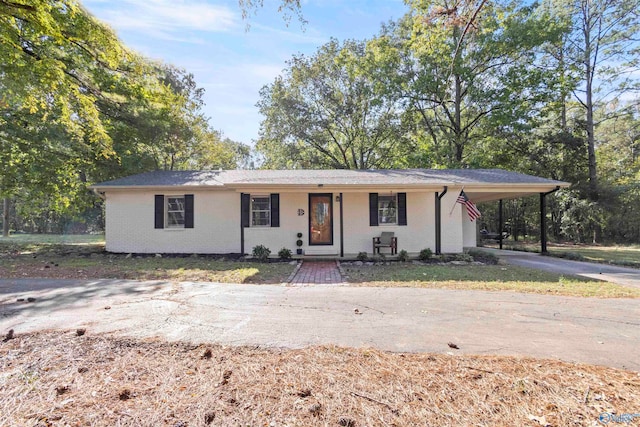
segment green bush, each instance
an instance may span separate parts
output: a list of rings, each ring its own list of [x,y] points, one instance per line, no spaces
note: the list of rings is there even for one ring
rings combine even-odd
[[[271,252],[268,248],[263,245],[258,245],[253,248],[252,252],[252,256],[256,259],[260,261],[266,261],[268,258]]]
[[[498,264],[499,258],[495,254],[488,252],[476,248],[472,248],[468,250],[467,254],[473,258],[473,260],[481,262],[492,265]]]
[[[453,259],[454,261],[473,262],[474,260],[472,256],[468,254],[462,253],[458,254],[455,254]]]
[[[357,256],[357,259],[361,261],[366,261],[368,260],[368,256],[367,252],[359,252]]]
[[[279,258],[285,260],[291,259],[292,255],[292,251],[286,248],[282,248],[278,253]]]
[[[398,254],[398,260],[402,262],[406,262],[409,260],[409,256],[407,251],[405,250],[400,250]]]
[[[580,261],[584,261],[584,257],[580,254],[575,252],[562,252],[558,254],[556,255],[558,256],[569,260]]]
[[[423,261],[425,261],[431,259],[433,254],[432,250],[430,248],[426,248],[426,249],[421,250],[419,254],[419,259]]]

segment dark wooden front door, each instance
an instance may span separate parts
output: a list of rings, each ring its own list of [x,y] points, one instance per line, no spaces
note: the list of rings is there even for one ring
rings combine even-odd
[[[320,194],[309,194],[309,245],[333,245],[333,222],[332,199],[332,194],[328,193]]]

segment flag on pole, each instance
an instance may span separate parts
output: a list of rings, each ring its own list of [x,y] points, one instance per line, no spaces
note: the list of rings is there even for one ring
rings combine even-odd
[[[456,201],[456,202],[461,204],[465,206],[469,217],[471,221],[481,217],[481,213],[476,206],[467,196],[462,190]]]

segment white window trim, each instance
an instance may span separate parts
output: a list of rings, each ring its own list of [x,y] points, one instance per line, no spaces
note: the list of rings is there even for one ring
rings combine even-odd
[[[269,194],[265,195],[261,194],[250,194],[250,227],[255,228],[271,228],[271,197]],[[254,224],[254,212],[268,212],[268,224],[262,225],[258,225]],[[263,198],[267,199],[268,203],[268,208],[265,210],[254,210],[253,205],[253,198]]]
[[[186,215],[186,209],[185,205],[186,199],[184,194],[172,194],[170,195],[165,195],[164,207],[165,209],[165,229],[170,230],[181,230],[185,229]],[[183,225],[170,225],[169,220],[169,198],[182,198],[183,202],[182,204],[183,210],[182,209],[183,215]],[[179,211],[171,211],[174,212],[181,212]]]
[[[387,194],[382,194],[378,193],[378,205],[377,209],[378,219],[378,226],[398,226],[398,197],[397,193]],[[381,213],[382,209],[380,205],[382,198],[387,198],[392,197],[395,202],[395,222],[383,222],[379,219],[381,219]]]

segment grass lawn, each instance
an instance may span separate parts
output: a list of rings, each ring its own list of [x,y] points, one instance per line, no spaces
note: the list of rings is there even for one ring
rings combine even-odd
[[[548,250],[551,255],[561,257],[579,260],[624,266],[636,268],[640,268],[640,245],[611,246],[589,245],[559,244],[550,244],[548,246]],[[540,252],[540,244],[516,242],[505,242],[503,245],[504,249],[515,250],[523,250],[533,252]],[[486,247],[498,247],[491,244]]]
[[[611,283],[568,276],[523,267],[498,265],[468,265],[462,266],[401,264],[397,263],[388,265],[357,266],[343,263],[342,267],[350,283],[360,286],[446,288],[453,289],[511,291],[558,295],[613,298],[620,297],[640,297],[640,289],[630,288]]]
[[[204,281],[236,283],[281,283],[286,280],[293,270],[294,266],[284,263],[262,263],[246,261],[226,260],[208,256],[194,257],[170,257],[138,256],[128,257],[122,254],[109,254],[104,252],[104,237],[92,235],[61,236],[47,235],[15,235],[8,238],[0,238],[0,277],[11,278],[31,277],[46,278],[72,278],[85,279],[103,278],[149,280]]]
[[[265,263],[224,259],[206,256],[194,257],[170,257],[138,256],[128,257],[122,254],[105,254],[103,237],[98,235],[63,236],[41,235],[16,235],[9,238],[0,238],[0,278],[22,278],[26,277],[91,279],[102,278],[148,280],[203,281],[234,283],[272,284],[285,282],[294,269],[293,265],[279,262]],[[479,290],[501,290],[559,295],[598,297],[640,297],[640,290],[600,281],[595,281],[515,266],[475,265],[456,266],[450,265],[422,265],[393,263],[389,265],[357,266],[344,263],[343,268],[350,283],[357,286],[421,287]]]
[[[20,334],[0,344],[0,426],[209,426],[494,426],[575,426],[597,425],[601,413],[637,413],[640,400],[640,375],[636,372],[597,366],[521,357],[391,353],[370,349],[359,349],[325,346],[293,350],[186,344],[91,335],[91,330],[79,337],[75,331]]]
[[[123,255],[98,255],[87,257],[68,255],[39,255],[35,257],[28,255],[22,255],[3,260],[0,270],[0,277],[19,278],[23,277],[91,279],[100,278],[111,279],[202,281],[236,283],[281,283],[286,280],[293,270],[294,266],[284,263],[262,263],[246,261],[228,261],[206,257],[169,258],[141,257],[127,258]]]

